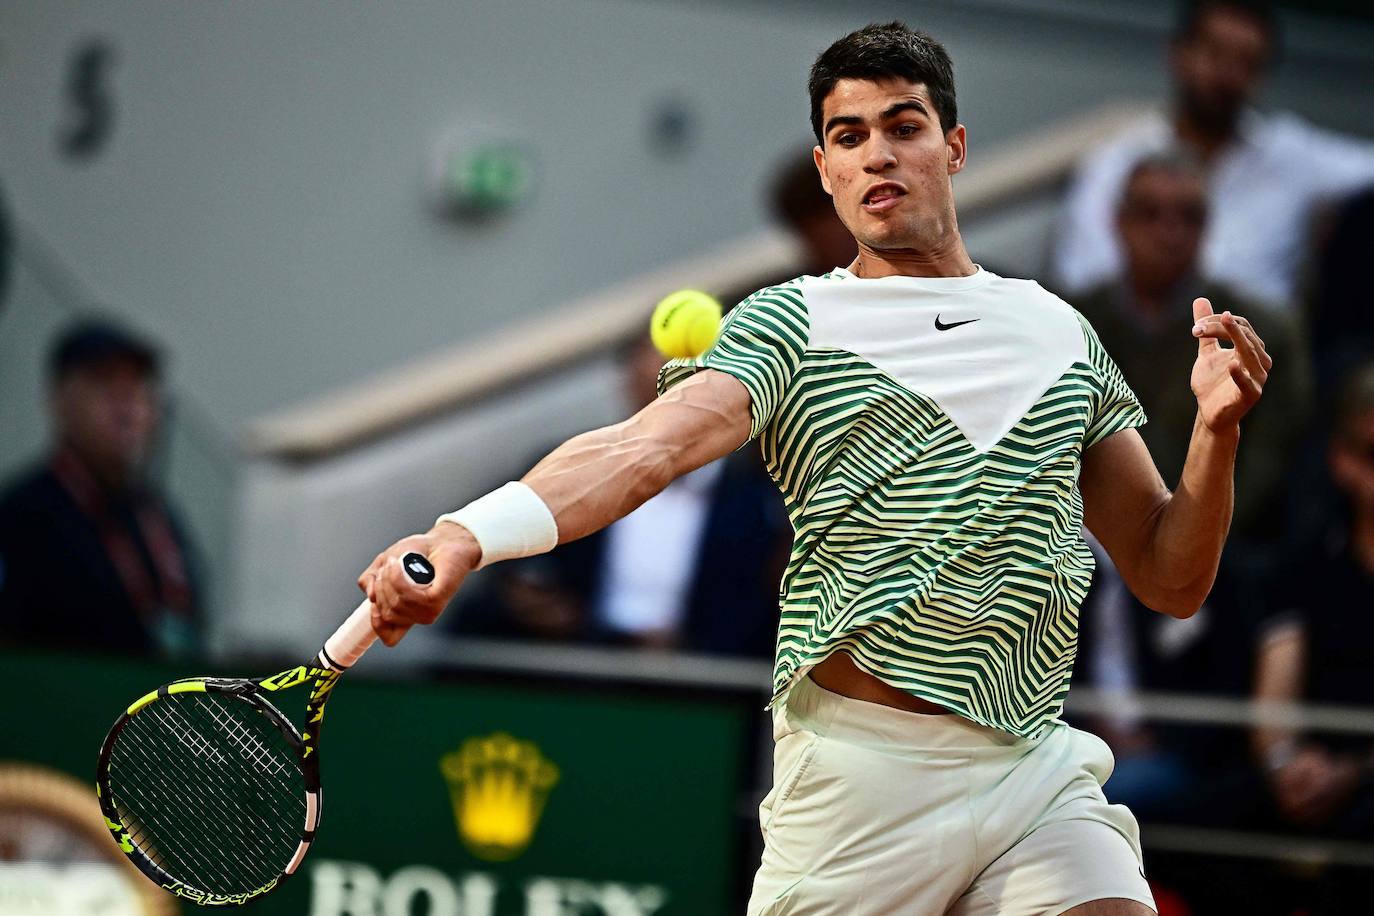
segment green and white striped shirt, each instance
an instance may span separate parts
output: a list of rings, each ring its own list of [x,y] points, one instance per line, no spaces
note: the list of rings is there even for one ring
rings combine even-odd
[[[1145,423],[1142,409],[1090,327],[1072,308],[1031,281],[1006,279],[981,269],[971,277],[860,279],[840,268],[822,277],[804,277],[755,293],[727,315],[715,346],[700,358],[669,362],[659,377],[662,391],[703,367],[726,372],[742,382],[750,394],[753,426],[766,466],[782,492],[796,535],[783,585],[774,682],[775,703],[801,673],[842,646],[877,678],[982,723],[1022,736],[1033,734],[1060,714],[1076,650],[1077,610],[1090,582],[1093,560],[1082,535],[1082,500],[1077,485],[1083,450],[1114,432]]]

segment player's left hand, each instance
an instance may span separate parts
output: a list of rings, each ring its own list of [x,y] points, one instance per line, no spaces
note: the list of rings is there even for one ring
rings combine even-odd
[[[373,605],[372,625],[379,638],[388,646],[395,646],[414,624],[431,624],[438,618],[456,593],[466,577],[480,562],[481,551],[472,535],[462,526],[442,522],[426,533],[403,538],[378,555],[356,581]],[[435,579],[427,585],[417,584],[406,575],[401,566],[402,557],[411,552],[427,557],[435,571]]]
[[[1226,311],[1219,315],[1214,314],[1210,300],[1198,297],[1193,303],[1194,325],[1193,336],[1198,339],[1198,355],[1191,374],[1191,386],[1199,405],[1199,414],[1204,424],[1214,433],[1230,433],[1238,429],[1240,420],[1260,398],[1273,363],[1265,348],[1264,342],[1246,319]],[[1228,349],[1219,346],[1224,339],[1233,345]]]

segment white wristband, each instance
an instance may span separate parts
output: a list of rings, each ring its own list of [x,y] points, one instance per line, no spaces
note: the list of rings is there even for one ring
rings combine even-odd
[[[448,522],[460,525],[468,530],[478,542],[482,552],[478,569],[499,561],[536,555],[552,550],[559,542],[556,522],[549,508],[533,490],[521,482],[510,482],[455,511],[439,516],[435,523]]]

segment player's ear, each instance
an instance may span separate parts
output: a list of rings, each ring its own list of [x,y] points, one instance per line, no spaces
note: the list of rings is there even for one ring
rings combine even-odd
[[[948,174],[953,175],[963,170],[966,160],[966,133],[963,124],[959,124],[946,133],[946,141],[948,156]]]
[[[825,154],[823,148],[818,145],[813,148],[813,159],[820,176],[822,186],[826,193],[833,196],[829,179],[826,173],[825,162]]]

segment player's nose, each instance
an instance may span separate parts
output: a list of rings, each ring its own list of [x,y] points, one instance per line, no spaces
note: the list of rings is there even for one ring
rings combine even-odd
[[[878,173],[888,170],[896,165],[896,155],[891,143],[880,137],[876,137],[868,143],[865,151],[864,166],[865,171],[871,173]]]

